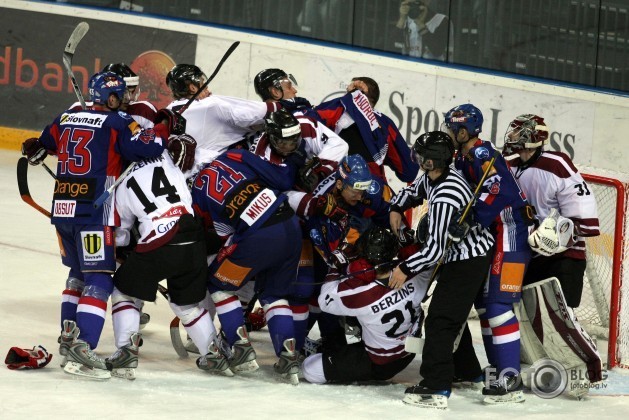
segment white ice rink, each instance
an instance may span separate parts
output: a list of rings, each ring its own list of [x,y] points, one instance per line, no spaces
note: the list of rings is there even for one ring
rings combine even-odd
[[[0,419],[65,419],[81,417],[91,419],[119,418],[162,419],[169,418],[192,419],[248,418],[257,419],[401,419],[442,418],[491,419],[533,418],[554,419],[567,418],[624,419],[629,417],[629,371],[611,371],[605,387],[594,391],[585,401],[578,402],[563,396],[546,401],[528,392],[526,403],[506,406],[484,406],[480,394],[472,391],[453,392],[447,411],[428,410],[404,405],[401,401],[406,386],[418,382],[419,361],[415,360],[408,368],[389,383],[365,386],[313,385],[303,382],[297,387],[277,382],[272,376],[272,365],[276,359],[266,329],[251,334],[261,368],[258,372],[228,378],[209,375],[197,369],[194,358],[179,359],[171,347],[168,326],[173,315],[162,298],[155,305],[148,303],[144,309],[153,317],[144,331],[144,344],[140,351],[140,364],[134,382],[115,378],[102,382],[67,375],[59,367],[58,347],[60,298],[68,271],[61,264],[54,230],[46,218],[21,201],[18,193],[15,172],[19,152],[0,151],[0,233],[0,353],[4,356],[11,346],[28,347],[41,344],[55,356],[45,369],[30,371],[12,371],[0,366]],[[45,208],[49,208],[54,181],[42,168],[29,167],[29,183],[33,199]],[[105,357],[114,351],[112,328],[108,318],[97,353]],[[477,353],[485,362],[477,324],[473,328]],[[47,163],[54,169],[54,159],[48,158]]]

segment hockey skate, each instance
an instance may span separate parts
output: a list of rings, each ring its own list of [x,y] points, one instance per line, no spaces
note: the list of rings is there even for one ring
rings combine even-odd
[[[236,341],[232,347],[232,354],[229,363],[230,369],[234,372],[250,372],[258,370],[259,367],[256,361],[256,354],[249,340],[249,337],[245,326],[244,325],[237,328],[237,335],[241,338]]]
[[[485,397],[483,402],[490,405],[508,403],[520,403],[525,401],[525,397],[522,390],[523,386],[521,378],[518,374],[514,376],[503,376],[492,382],[487,386],[483,388],[482,393]]]
[[[228,359],[224,356],[214,341],[208,346],[208,352],[205,356],[199,357],[196,361],[198,368],[212,373],[216,373],[230,377],[234,375],[230,368]]]
[[[453,378],[452,387],[455,388],[465,390],[470,390],[479,391],[483,389],[485,376],[482,374],[472,380],[459,378],[457,377]]]
[[[78,335],[78,329],[76,325],[75,321],[67,320],[63,320],[63,330],[58,340],[59,344],[59,353],[62,357],[60,364],[62,368],[66,366],[67,360],[67,355],[70,347]]]
[[[283,347],[286,349],[280,353],[280,357],[278,361],[274,366],[275,373],[279,375],[280,377],[293,385],[299,385],[299,364],[297,352],[295,350],[295,338],[291,338],[284,340]]]
[[[149,314],[142,311],[140,313],[140,317],[139,326],[140,330],[144,329],[149,322],[150,322],[150,318],[151,318]]]
[[[112,376],[130,380],[135,380],[135,370],[138,365],[138,360],[139,344],[141,336],[138,332],[131,335],[129,344],[120,348],[110,357],[105,360],[107,369],[111,371]]]
[[[64,368],[65,372],[70,374],[97,379],[109,379],[111,375],[105,363],[105,360],[96,355],[91,349],[88,343],[80,339],[75,339],[73,343],[69,348],[67,354],[67,362]]]
[[[420,384],[418,384],[406,389],[404,399],[403,397],[403,402],[407,404],[427,408],[446,409],[448,406],[448,399],[451,393],[449,390],[435,390],[424,386]]]

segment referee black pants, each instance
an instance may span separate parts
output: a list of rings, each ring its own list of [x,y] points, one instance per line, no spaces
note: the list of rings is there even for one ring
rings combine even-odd
[[[463,379],[473,379],[481,374],[480,366],[472,345],[471,335],[466,327],[455,356],[453,352],[455,339],[465,324],[475,299],[481,290],[489,272],[492,250],[485,255],[466,260],[447,263],[443,266],[428,309],[428,313],[425,324],[425,341],[422,356],[422,363],[420,367],[420,374],[423,378],[421,385],[436,390],[450,390],[454,375]]]

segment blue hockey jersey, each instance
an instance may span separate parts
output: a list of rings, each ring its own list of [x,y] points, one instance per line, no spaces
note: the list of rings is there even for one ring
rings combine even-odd
[[[101,224],[105,226],[119,226],[119,218],[115,210],[115,191],[101,208],[94,209],[92,202],[116,181],[123,169],[123,161],[136,161],[161,155],[164,149],[164,142],[151,130],[143,130],[127,113],[119,112],[88,110],[68,110],[59,115],[54,121],[43,130],[39,140],[48,151],[58,157],[56,180],[51,215],[52,224]]]

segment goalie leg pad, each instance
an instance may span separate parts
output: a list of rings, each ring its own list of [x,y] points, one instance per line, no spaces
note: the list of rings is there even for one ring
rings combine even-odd
[[[572,369],[585,363],[587,370],[587,378],[592,383],[602,381],[602,362],[594,342],[577,321],[572,311],[567,305],[558,280],[553,277],[524,287],[522,298],[525,310],[535,335],[541,342],[548,356],[560,363],[567,369]]]

